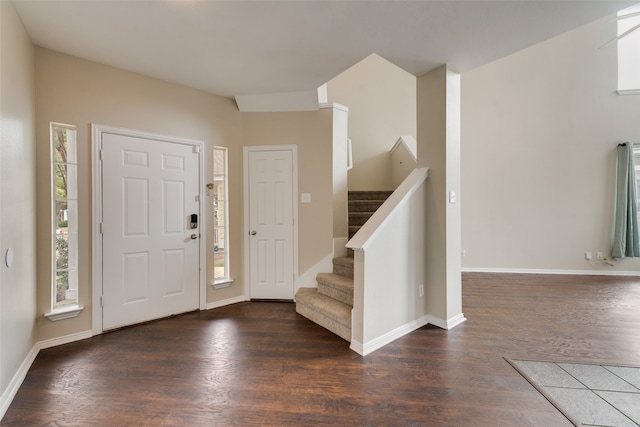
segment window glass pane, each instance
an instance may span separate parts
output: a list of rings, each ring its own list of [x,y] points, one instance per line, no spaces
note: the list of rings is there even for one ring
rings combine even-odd
[[[56,199],[66,199],[68,195],[67,192],[68,183],[67,179],[68,179],[67,165],[65,164],[58,163],[55,165],[56,195]]]
[[[59,234],[56,237],[56,270],[65,270],[69,268],[69,252],[68,237],[61,229]]]
[[[66,200],[66,210],[61,212],[61,222],[59,222],[59,226],[61,224],[67,227],[68,234],[78,234],[78,205],[77,200]]]
[[[66,180],[67,184],[67,198],[72,199],[77,199],[77,166],[73,164],[67,164],[67,176]]]
[[[640,89],[640,29],[637,29],[617,41],[618,53],[618,90],[633,90]],[[625,17],[623,16],[640,12],[640,3],[618,13],[618,37],[627,31],[640,24],[640,15]]]

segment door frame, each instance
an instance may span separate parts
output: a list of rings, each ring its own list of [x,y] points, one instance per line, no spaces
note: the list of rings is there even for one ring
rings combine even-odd
[[[101,157],[102,138],[103,134],[110,134],[154,140],[158,141],[192,146],[195,153],[199,154],[198,167],[199,214],[200,222],[199,257],[199,310],[206,310],[206,224],[203,213],[203,206],[206,201],[202,197],[204,193],[204,141],[188,139],[111,126],[91,123],[92,177],[92,297],[92,334],[97,335],[103,333],[103,309],[101,300],[103,285],[103,239],[101,231],[103,199],[102,188],[103,173]]]
[[[297,201],[298,197],[298,164],[297,145],[293,144],[289,145],[281,145],[243,146],[243,209],[244,213],[243,236],[244,249],[243,258],[244,282],[244,297],[245,301],[251,300],[251,281],[250,230],[249,197],[249,153],[253,152],[268,151],[291,151],[292,155],[292,183],[293,189],[292,193],[293,221],[293,289],[294,295],[297,288],[298,274],[298,205]]]

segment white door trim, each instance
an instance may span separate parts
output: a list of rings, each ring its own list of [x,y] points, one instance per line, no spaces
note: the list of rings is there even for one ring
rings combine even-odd
[[[92,332],[94,336],[103,333],[103,310],[101,302],[103,283],[102,279],[103,263],[101,224],[103,219],[102,214],[102,181],[103,175],[101,158],[102,134],[111,134],[155,140],[165,142],[189,145],[193,147],[199,154],[198,188],[200,196],[200,213],[199,211],[201,237],[199,241],[200,262],[199,281],[200,292],[199,297],[199,308],[203,311],[206,307],[206,223],[203,212],[206,201],[201,199],[204,192],[204,141],[181,138],[92,123],[92,140],[91,144],[92,152]]]
[[[243,252],[244,290],[244,299],[247,301],[251,299],[251,291],[250,240],[249,231],[250,227],[249,206],[249,153],[263,151],[284,151],[288,150],[292,152],[292,179],[293,189],[292,193],[293,219],[293,247],[294,293],[297,288],[298,274],[298,178],[297,163],[298,165],[297,145],[272,145],[268,146],[247,146],[243,147],[243,209],[244,213],[243,232],[244,254]]]

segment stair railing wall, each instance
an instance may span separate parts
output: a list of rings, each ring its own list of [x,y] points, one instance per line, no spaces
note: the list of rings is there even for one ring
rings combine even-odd
[[[394,192],[353,237],[347,244],[347,248],[354,249],[354,302],[352,314],[352,333],[351,348],[360,354],[365,355],[428,323],[427,302],[424,293],[426,278],[426,231],[425,221],[428,186],[428,167],[413,170]],[[420,284],[424,295],[420,297]]]

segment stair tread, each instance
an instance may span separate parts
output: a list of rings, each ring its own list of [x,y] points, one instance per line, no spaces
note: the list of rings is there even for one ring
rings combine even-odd
[[[347,327],[351,328],[351,313],[352,307],[346,304],[325,295],[318,293],[317,288],[299,288],[295,296],[297,304],[305,305],[312,308],[335,321]]]
[[[343,290],[348,290],[352,292],[354,287],[353,279],[333,273],[318,273],[316,278],[317,282],[330,287],[339,288]]]
[[[354,266],[354,262],[353,257],[344,256],[346,257],[335,257],[333,260],[333,264],[336,265]]]

